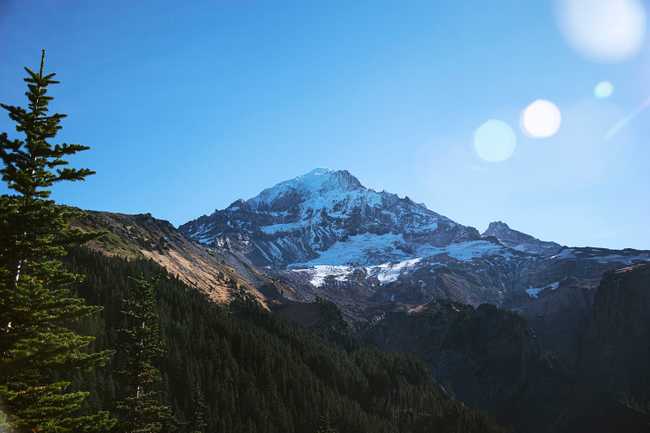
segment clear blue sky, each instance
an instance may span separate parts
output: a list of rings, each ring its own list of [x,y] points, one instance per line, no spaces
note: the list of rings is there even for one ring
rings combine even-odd
[[[367,186],[406,195],[459,222],[482,229],[495,219],[542,238],[572,245],[650,248],[650,149],[648,145],[650,112],[643,112],[610,141],[601,139],[607,129],[650,95],[649,51],[645,43],[640,55],[618,64],[599,64],[580,55],[569,46],[559,30],[552,1],[493,0],[365,1],[261,1],[250,0],[162,1],[0,0],[0,102],[23,104],[22,65],[36,65],[41,47],[48,49],[48,69],[57,72],[63,84],[56,88],[54,110],[70,114],[61,133],[63,139],[90,145],[93,149],[73,161],[99,172],[87,182],[58,188],[55,199],[84,208],[132,213],[147,212],[179,224],[257,193],[262,189],[317,167],[348,169]],[[503,119],[515,128],[518,143],[512,158],[498,163],[483,162],[473,150],[473,134],[477,127],[490,118]],[[558,135],[546,140],[529,139],[519,130],[519,112],[538,97],[551,100],[562,109],[563,123]],[[608,100],[595,100],[593,86],[601,80],[610,80],[617,90]],[[6,116],[1,116],[0,131],[11,130]]]

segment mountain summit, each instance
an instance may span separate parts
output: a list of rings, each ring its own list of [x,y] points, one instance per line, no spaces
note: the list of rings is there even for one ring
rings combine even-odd
[[[493,222],[482,235],[474,228],[459,224],[406,197],[367,188],[346,170],[317,169],[280,183],[247,200],[237,200],[225,209],[203,216],[179,227],[184,235],[208,247],[256,266],[265,267],[268,274],[290,283],[299,299],[308,300],[320,295],[350,309],[346,312],[354,316],[371,304],[394,303],[417,305],[439,298],[475,305],[486,302],[498,305],[522,305],[560,289],[565,278],[593,280],[609,269],[650,259],[650,252],[627,250],[620,251],[592,248],[571,248],[544,241],[513,229],[503,222]]]
[[[493,236],[504,245],[519,251],[541,255],[550,255],[557,254],[563,247],[555,242],[542,241],[532,236],[510,228],[507,224],[501,221],[497,221],[490,223],[487,229],[483,234],[484,237]]]
[[[319,168],[264,190],[259,195],[247,200],[237,200],[227,208],[199,218],[181,226],[180,230],[192,239],[209,246],[226,247],[240,251],[254,263],[260,265],[284,266],[299,264],[375,264],[408,259],[419,249],[441,247],[457,242],[482,239],[476,229],[461,225],[409,199],[385,192],[377,192],[362,185],[360,181],[346,170],[331,170]]]
[[[283,198],[295,194],[306,197],[333,192],[338,194],[353,191],[361,190],[365,189],[356,177],[345,170],[336,171],[322,168],[317,168],[306,174],[287,181],[282,182],[270,188],[263,190],[259,195],[248,201],[251,208],[258,210],[271,210],[284,207]]]

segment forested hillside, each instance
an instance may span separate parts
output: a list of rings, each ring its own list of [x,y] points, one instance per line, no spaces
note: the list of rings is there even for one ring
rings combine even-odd
[[[38,69],[25,68],[26,105],[0,104],[17,134],[0,132],[0,302],[0,433],[497,433],[649,432],[650,424],[650,250],[565,247],[492,222],[483,235],[407,198],[366,188],[349,171],[318,169],[263,190],[259,195],[179,226],[146,214],[87,211],[54,200],[57,185],[83,181],[95,171],[71,166],[67,161],[90,147],[57,140],[65,115],[51,110],[50,86],[60,83],[46,70],[44,49]],[[108,167],[108,177],[119,172]]]
[[[167,353],[160,366],[164,377],[164,394],[174,413],[180,431],[194,431],[193,420],[204,417],[207,421],[206,432],[252,433],[257,432],[278,433],[331,431],[355,433],[364,432],[491,432],[500,430],[482,415],[445,396],[444,392],[432,382],[430,373],[418,360],[403,355],[383,353],[373,349],[356,347],[346,350],[264,311],[243,297],[228,308],[212,303],[197,291],[174,279],[164,278],[159,283],[157,293],[163,340]],[[119,337],[117,331],[122,324],[121,301],[133,283],[128,277],[138,275],[151,276],[165,271],[151,261],[132,261],[106,256],[84,249],[77,249],[70,254],[68,262],[72,269],[87,276],[79,292],[89,303],[103,305],[103,315],[82,325],[83,330],[97,335],[96,345],[101,348],[114,348]],[[120,383],[114,376],[122,361],[117,355],[104,370],[76,379],[93,392],[90,405],[113,410],[113,402],[121,395]],[[204,414],[196,412],[202,407],[198,400],[205,401]]]

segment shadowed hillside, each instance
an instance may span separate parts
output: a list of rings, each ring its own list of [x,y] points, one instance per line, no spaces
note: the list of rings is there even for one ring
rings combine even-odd
[[[315,432],[322,418],[327,417],[339,433],[416,432],[492,432],[501,431],[483,416],[448,398],[432,381],[426,368],[413,358],[358,347],[346,350],[326,342],[316,335],[292,325],[265,312],[243,291],[236,295],[230,309],[214,303],[176,279],[162,280],[157,294],[163,338],[168,353],[162,365],[165,393],[178,419],[181,430],[192,417],[195,406],[191,398],[195,385],[203,391],[207,405],[208,431],[238,433],[269,432]],[[103,318],[84,324],[83,329],[98,335],[96,344],[101,347],[115,347],[117,329],[121,322],[121,300],[129,284],[128,276],[141,273],[148,275],[160,272],[160,267],[151,261],[135,260],[129,261],[83,250],[72,252],[68,260],[72,268],[88,276],[80,292],[89,302],[104,305]],[[113,379],[112,372],[119,367],[120,359],[115,357],[109,366],[92,377],[79,378],[96,390],[93,405],[110,408],[120,391],[120,384]]]

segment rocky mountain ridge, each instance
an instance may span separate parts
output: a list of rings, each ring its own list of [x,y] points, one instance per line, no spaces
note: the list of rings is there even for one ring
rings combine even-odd
[[[366,188],[349,172],[317,169],[302,176],[281,183],[248,200],[237,200],[227,208],[182,225],[178,228],[189,237],[205,245],[228,248],[240,251],[257,265],[279,268],[298,265],[341,264],[377,265],[416,256],[418,247],[441,248],[455,242],[482,240],[476,229],[461,225],[414,202],[408,198]]]
[[[429,364],[437,381],[454,396],[528,432],[571,431],[587,422],[594,428],[634,418],[630,431],[647,422],[647,414],[611,397],[613,392],[628,393],[636,401],[644,402],[650,397],[630,385],[633,378],[642,376],[648,353],[634,349],[647,338],[646,307],[647,271],[639,272],[639,263],[650,261],[650,251],[565,247],[512,229],[502,222],[492,223],[482,235],[474,228],[463,226],[406,198],[367,189],[349,173],[318,170],[268,189],[249,200],[238,200],[227,208],[177,228],[150,215],[126,215],[89,211],[79,227],[106,230],[108,235],[89,246],[108,255],[150,258],[218,303],[231,301],[235,293],[247,293],[277,314],[328,335],[331,323],[321,324],[323,300],[332,301],[364,340],[385,350],[412,352]],[[580,402],[593,391],[606,393],[606,399],[593,402],[614,415],[595,421],[589,406],[577,421],[573,413],[582,414]],[[589,384],[609,374],[617,380],[597,382],[603,387],[594,390]],[[631,337],[607,331],[611,327],[628,329]],[[571,405],[571,418],[562,418],[566,405]],[[586,358],[598,360],[596,365],[585,362]]]
[[[155,218],[149,214],[131,215],[111,212],[83,211],[82,216],[71,224],[85,231],[96,231],[103,234],[85,245],[89,248],[109,256],[115,256],[131,259],[150,259],[166,269],[169,274],[179,278],[183,283],[196,288],[212,300],[219,303],[228,303],[236,293],[245,293],[257,299],[261,305],[267,306],[282,293],[289,298],[292,297],[290,288],[274,281],[251,265],[243,258],[224,252],[206,248],[189,240],[167,221]]]
[[[554,242],[542,241],[532,236],[516,230],[511,229],[507,224],[501,221],[491,222],[486,230],[481,236],[486,237],[491,236],[497,239],[504,245],[519,251],[535,254],[542,256],[550,256],[558,253],[564,247]]]
[[[441,298],[476,306],[487,302],[513,309],[537,300],[542,292],[555,290],[566,278],[575,278],[595,286],[604,272],[650,259],[650,251],[566,247],[554,242],[544,241],[510,228],[505,222],[493,222],[483,234],[474,228],[460,224],[413,201],[384,191],[378,192],[364,187],[359,180],[347,171],[316,169],[304,175],[278,184],[247,200],[237,200],[227,208],[199,218],[178,227],[186,236],[205,246],[237,254],[296,289],[296,300],[309,301],[318,296],[335,301],[352,317],[360,318],[376,308],[406,309]]]

